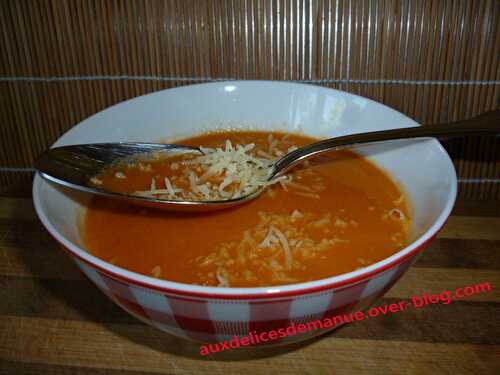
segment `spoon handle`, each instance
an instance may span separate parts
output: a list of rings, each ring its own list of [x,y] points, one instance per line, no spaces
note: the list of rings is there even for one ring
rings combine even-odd
[[[273,178],[280,175],[300,162],[315,155],[341,148],[361,144],[384,141],[413,138],[428,137],[442,138],[472,135],[500,135],[500,110],[494,110],[482,114],[470,119],[444,124],[420,126],[386,130],[355,134],[331,138],[314,143],[298,149],[285,155],[276,161],[271,178]]]

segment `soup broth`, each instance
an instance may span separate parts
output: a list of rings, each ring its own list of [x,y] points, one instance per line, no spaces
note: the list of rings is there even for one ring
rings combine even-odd
[[[117,266],[149,276],[177,282],[210,286],[239,287],[271,286],[316,280],[352,271],[366,266],[390,256],[406,245],[410,220],[405,196],[386,174],[366,159],[354,152],[341,150],[319,157],[291,171],[286,178],[276,182],[256,199],[238,207],[211,213],[189,213],[169,212],[126,205],[122,202],[103,198],[94,198],[89,205],[82,230],[82,236],[87,247],[92,254]],[[183,189],[189,188],[189,183],[182,181],[182,169],[160,158],[152,158],[110,168],[98,177],[98,183],[112,190],[126,192]],[[270,159],[276,158],[295,148],[316,141],[312,138],[297,134],[231,131],[205,134],[178,142],[184,145],[225,148],[228,144],[246,146],[253,144],[249,153],[256,157]],[[196,176],[196,184],[207,183],[208,189],[221,188]]]

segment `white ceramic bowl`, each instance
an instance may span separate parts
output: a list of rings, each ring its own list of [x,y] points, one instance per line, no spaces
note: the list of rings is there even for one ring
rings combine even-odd
[[[389,173],[406,193],[412,206],[412,243],[387,259],[353,272],[317,281],[279,287],[259,288],[219,288],[188,285],[160,280],[134,273],[105,262],[86,252],[79,235],[78,222],[88,197],[61,190],[35,176],[33,194],[36,210],[43,224],[92,281],[107,295],[127,311],[145,322],[177,336],[207,342],[225,340],[255,332],[287,327],[293,322],[303,323],[366,307],[382,295],[399,279],[442,226],[450,213],[456,196],[456,176],[450,157],[435,139],[428,139],[369,145],[355,149]],[[157,141],[191,135],[215,128],[243,128],[293,131],[320,137],[329,137],[368,131],[419,125],[400,113],[376,102],[340,91],[302,84],[261,81],[231,81],[188,86],[156,92],[115,105],[85,120],[63,135],[53,146],[83,143],[129,141]],[[280,343],[300,341],[332,328],[297,333],[280,339]]]

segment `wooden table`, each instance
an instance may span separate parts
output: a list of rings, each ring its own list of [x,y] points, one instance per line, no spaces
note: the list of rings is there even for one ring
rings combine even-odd
[[[410,270],[376,305],[408,299],[423,292],[434,293],[489,281],[493,290],[445,305],[439,304],[353,323],[315,340],[290,347],[260,350],[235,350],[203,358],[198,354],[199,346],[178,339],[142,324],[117,307],[90,283],[43,229],[34,212],[29,194],[29,185],[0,195],[0,374],[137,374],[141,373],[190,374],[210,373],[219,374],[430,374],[500,374],[500,202],[458,202],[453,215],[437,239]]]

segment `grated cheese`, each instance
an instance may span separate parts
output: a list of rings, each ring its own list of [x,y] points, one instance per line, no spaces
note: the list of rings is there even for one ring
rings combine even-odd
[[[176,170],[182,168],[189,184],[189,191],[181,189],[176,191],[170,181],[165,180],[165,189],[169,191],[167,197],[171,199],[218,200],[235,198],[252,193],[259,189],[283,180],[268,181],[269,166],[271,165],[271,160],[258,158],[248,153],[255,148],[255,144],[251,143],[246,145],[232,144],[230,140],[226,140],[224,149],[220,148],[211,148],[199,147],[203,155],[199,156],[193,156],[180,162],[176,161],[170,165],[171,169]],[[153,182],[148,190],[136,192],[143,196],[153,196],[161,194]]]
[[[136,195],[147,197],[176,200],[191,200],[206,201],[236,199],[278,183],[285,192],[292,191],[307,198],[320,199],[317,193],[325,189],[319,177],[318,183],[311,187],[293,181],[292,175],[285,175],[269,180],[270,167],[275,157],[283,155],[285,151],[278,148],[279,141],[271,135],[268,138],[268,146],[266,151],[257,148],[254,143],[244,145],[232,143],[229,139],[225,141],[224,147],[211,148],[199,146],[202,155],[188,154],[180,158],[176,157],[169,165],[170,170],[178,172],[174,175],[152,177],[149,189],[135,191]],[[127,168],[137,168],[145,172],[152,172],[152,166],[145,161],[127,164]],[[121,172],[115,172],[115,178],[126,178],[125,174]],[[97,185],[103,184],[95,177],[92,181]],[[159,187],[157,178],[164,182],[164,187]],[[288,151],[296,150],[296,146],[288,146]],[[160,155],[154,155],[153,160],[160,160]],[[273,197],[273,191],[268,189],[269,196]],[[296,177],[301,178],[298,172]],[[310,174],[311,170],[304,173]]]
[[[95,177],[92,177],[90,180],[90,182],[96,185],[102,185],[103,183],[103,181]]]
[[[230,286],[226,270],[222,268],[218,268],[216,272],[216,277],[219,283],[217,286],[220,287],[228,287]]]
[[[274,242],[274,238],[272,228],[269,228],[269,229],[266,236],[262,242],[258,245],[258,248],[263,248],[270,247],[272,242]]]
[[[288,241],[286,237],[280,230],[275,227],[271,227],[271,228],[274,232],[278,238],[284,251],[286,268],[291,270],[293,259],[292,253],[291,253]]]
[[[343,220],[337,217],[335,219],[334,225],[337,227],[343,228],[347,227],[347,222],[346,222]]]
[[[164,182],[165,180],[165,185],[169,195],[172,195],[170,196],[175,197],[176,193],[168,177],[165,177]]]
[[[278,180],[279,183],[285,192],[288,192],[289,191],[287,185],[287,183],[289,180],[285,178],[283,179]]]
[[[139,169],[140,170],[144,172],[151,172],[152,170],[152,166],[149,164],[144,165],[143,163],[138,163],[138,165],[137,165]]]
[[[305,185],[294,182],[290,179],[287,184],[289,187],[294,188],[298,190],[300,190],[311,193],[315,194],[315,190]]]
[[[296,194],[300,196],[307,197],[305,198],[319,199],[320,197],[319,195],[315,193],[302,192],[298,191],[300,192],[293,192]]]
[[[258,150],[257,153],[257,155],[267,159],[272,159],[272,156],[268,153],[262,150]]]
[[[296,209],[292,212],[291,217],[292,222],[296,221],[304,217],[304,216],[301,212]]]
[[[316,228],[320,228],[325,226],[331,222],[331,214],[327,213],[329,214],[325,214],[322,218],[311,223],[310,224],[311,226]]]
[[[394,204],[398,206],[401,205],[402,202],[403,204],[404,196],[402,193],[398,199],[393,201]]]
[[[388,213],[389,217],[393,219],[393,220],[404,221],[406,217],[405,216],[403,212],[400,209],[394,208],[388,211]]]
[[[318,233],[315,225],[326,226],[331,219],[331,214],[327,213],[322,214],[309,212],[305,213],[295,210],[291,214],[258,212],[259,221],[255,227],[245,231],[239,241],[233,241],[218,244],[208,256],[201,256],[195,259],[195,263],[206,271],[199,276],[204,280],[205,285],[226,285],[226,280],[230,285],[232,280],[241,280],[251,278],[258,280],[259,272],[265,272],[271,276],[273,282],[282,283],[293,282],[294,278],[291,273],[295,270],[304,270],[309,262],[319,258],[325,253],[350,242],[349,240],[341,238],[338,231],[317,240],[312,240],[313,232]],[[296,218],[300,217],[300,224],[293,222],[292,216]],[[213,271],[215,276],[209,277],[208,273]],[[219,268],[219,276],[215,275]],[[237,261],[238,267],[234,266]]]
[[[152,269],[151,274],[153,277],[158,278],[161,274],[161,267],[158,265],[156,266]]]

